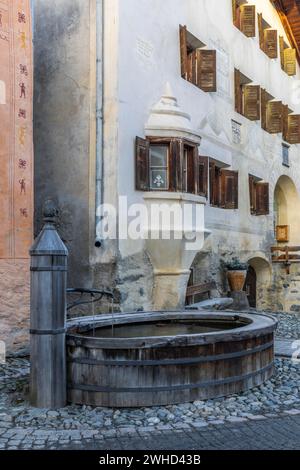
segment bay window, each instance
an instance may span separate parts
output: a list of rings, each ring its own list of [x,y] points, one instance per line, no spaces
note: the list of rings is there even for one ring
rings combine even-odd
[[[185,139],[175,138],[161,138],[151,137],[144,139],[136,137],[136,189],[143,191],[164,191],[181,192],[206,196],[203,191],[205,184],[199,181],[199,176],[200,164],[198,152],[198,145]],[[206,177],[201,167],[201,174],[203,179]]]

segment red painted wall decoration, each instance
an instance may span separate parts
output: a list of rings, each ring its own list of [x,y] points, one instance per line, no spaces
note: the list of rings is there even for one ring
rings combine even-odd
[[[0,239],[0,259],[21,259],[28,258],[28,251],[32,242],[33,210],[33,155],[32,132],[32,102],[33,90],[32,43],[30,5],[30,0],[0,0],[0,218],[1,222]]]

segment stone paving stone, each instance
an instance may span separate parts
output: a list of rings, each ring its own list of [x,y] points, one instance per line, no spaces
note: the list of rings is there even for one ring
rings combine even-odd
[[[294,409],[292,410],[288,410],[284,411],[284,414],[291,415],[293,416],[300,415],[300,410]]]
[[[190,426],[186,424],[182,423],[176,423],[172,426],[176,429],[184,430],[185,429],[190,429]]]
[[[247,422],[247,419],[246,418],[234,417],[229,417],[225,419],[231,423],[242,423]]]
[[[208,423],[202,422],[196,423],[198,422],[195,422],[191,425],[195,428],[208,428],[209,424],[208,426]]]
[[[255,421],[265,420],[267,418],[263,415],[252,415],[248,417],[250,420]]]
[[[137,429],[135,428],[120,428],[114,433],[116,434],[121,435],[125,436],[123,435],[137,434]],[[105,432],[104,437],[106,437],[107,432],[106,434]]]

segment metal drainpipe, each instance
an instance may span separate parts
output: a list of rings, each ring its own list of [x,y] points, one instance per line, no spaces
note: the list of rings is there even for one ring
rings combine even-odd
[[[104,32],[104,0],[96,0],[96,37],[97,71],[97,87],[96,94],[97,92],[96,105],[96,191],[95,200],[96,204],[95,211],[95,247],[99,249],[102,245],[102,240],[99,234],[99,228],[101,224],[102,217],[97,213],[97,209],[101,206],[103,199],[103,87],[104,75],[103,70],[104,48],[103,46],[104,42],[103,38]]]

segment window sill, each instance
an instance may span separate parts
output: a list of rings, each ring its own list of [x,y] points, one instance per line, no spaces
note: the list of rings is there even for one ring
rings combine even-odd
[[[205,197],[192,194],[184,193],[180,192],[158,191],[152,191],[148,192],[144,192],[144,199],[147,200],[157,200],[159,199],[173,201],[192,202],[201,204],[205,204],[207,203],[207,199]]]

